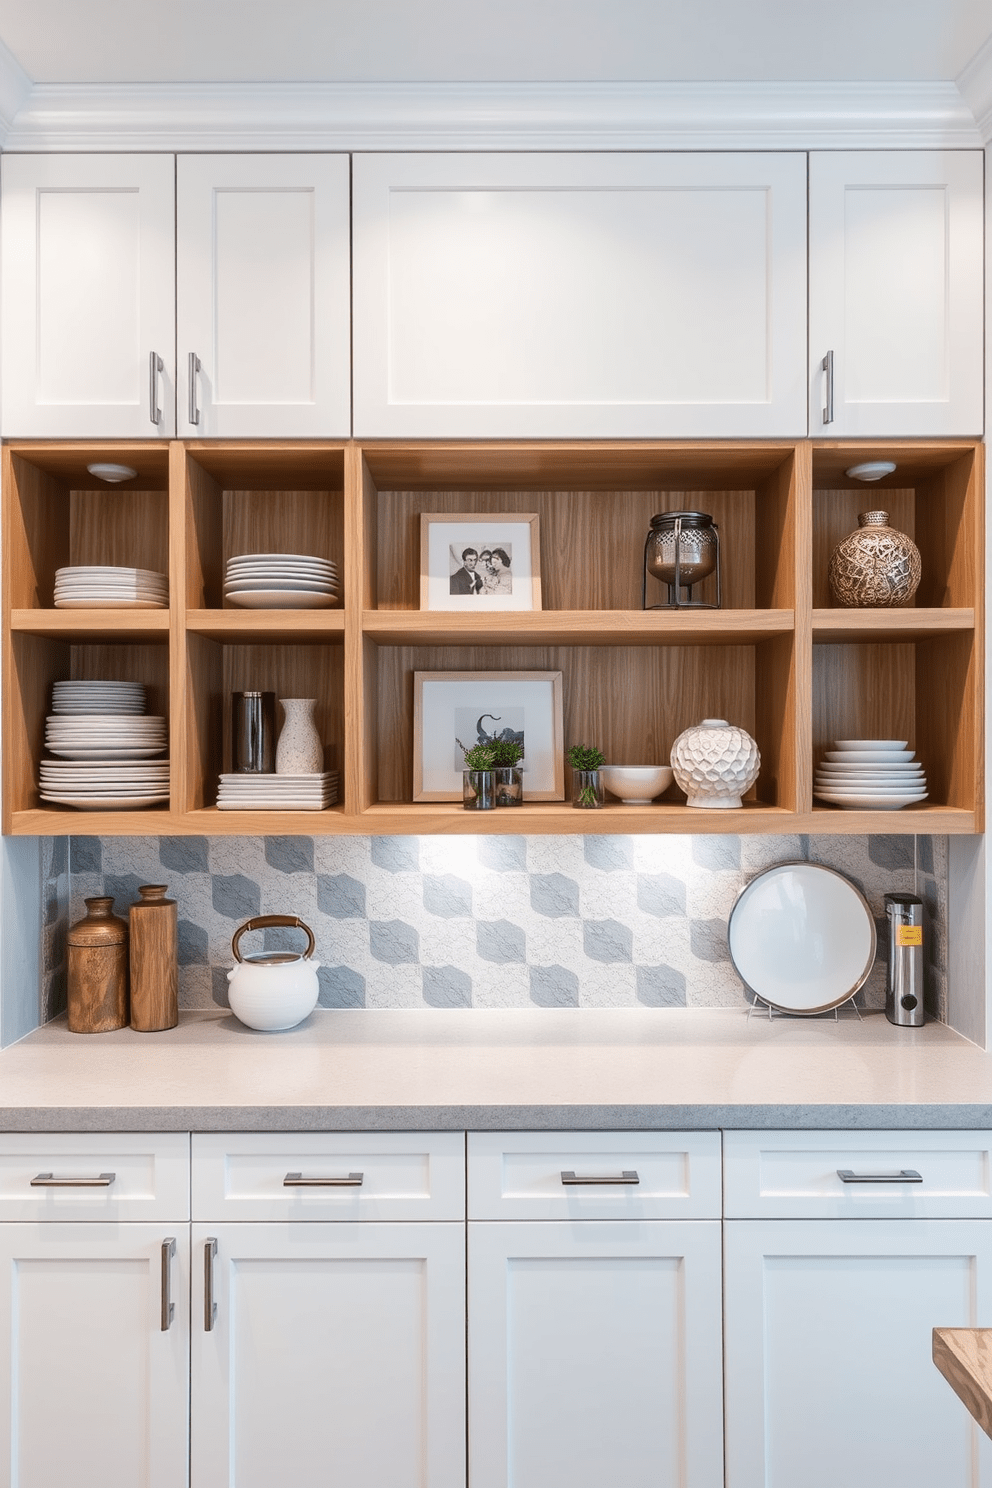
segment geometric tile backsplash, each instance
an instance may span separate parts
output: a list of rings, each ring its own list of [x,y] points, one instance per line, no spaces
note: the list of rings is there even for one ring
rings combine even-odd
[[[295,913],[313,928],[317,943],[322,1006],[329,1007],[453,1008],[472,1007],[742,1006],[746,995],[728,957],[727,916],[740,889],[756,872],[777,862],[804,859],[836,868],[856,882],[871,906],[879,931],[879,959],[858,1001],[867,1008],[883,1006],[885,983],[884,893],[917,892],[924,899],[927,1006],[932,1016],[946,1018],[947,838],[900,836],[482,836],[472,837],[226,837],[70,838],[68,858],[68,921],[46,926],[45,956],[53,1011],[64,1001],[64,928],[84,913],[83,897],[109,892],[124,915],[142,883],[165,883],[178,904],[181,1007],[225,1006],[232,934],[248,917],[269,913]],[[299,932],[264,931],[267,947],[303,948]]]

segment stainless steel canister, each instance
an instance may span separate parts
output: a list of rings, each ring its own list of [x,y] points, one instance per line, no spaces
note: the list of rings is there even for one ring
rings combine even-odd
[[[884,896],[888,927],[888,971],[885,1012],[889,1022],[902,1027],[918,1027],[924,1023],[922,899],[912,895],[893,893]]]
[[[275,750],[275,692],[247,691],[232,693],[232,771],[248,773],[273,773]]]

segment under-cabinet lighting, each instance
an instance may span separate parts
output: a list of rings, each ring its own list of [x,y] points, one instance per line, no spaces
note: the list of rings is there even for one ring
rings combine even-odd
[[[138,472],[134,469],[126,465],[114,463],[92,463],[87,466],[88,473],[109,483],[117,483],[135,478]]]
[[[873,461],[857,464],[847,469],[845,473],[848,477],[865,482],[875,482],[892,473],[896,470],[896,464],[889,461]]]

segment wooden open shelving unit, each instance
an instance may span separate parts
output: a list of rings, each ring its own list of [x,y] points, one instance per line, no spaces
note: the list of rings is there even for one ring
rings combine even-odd
[[[378,443],[332,442],[10,443],[3,448],[3,832],[18,834],[851,832],[971,833],[983,830],[983,446],[975,440],[859,442],[812,441],[655,443]],[[575,811],[567,800],[477,815],[452,804],[412,802],[414,671],[552,669],[563,672],[565,742],[597,742],[615,763],[665,762],[677,733],[706,716],[724,716],[756,736],[762,774],[741,811],[689,810],[675,787],[650,807]],[[169,716],[170,806],[130,812],[89,812],[43,806],[35,784],[53,680],[72,676],[139,679],[149,687],[149,710]],[[326,812],[221,812],[215,806],[217,775],[229,766],[229,693],[247,686],[318,698],[317,722],[343,786],[339,804]],[[486,615],[419,611],[420,513],[538,511],[541,524],[543,610]],[[686,507],[709,510],[721,528],[723,609],[697,612],[642,611],[640,601],[642,546],[653,513]],[[813,769],[835,737],[907,737],[926,766],[931,798],[919,809],[844,812],[812,800]],[[828,556],[864,510],[879,507],[922,549],[924,578],[911,608],[847,611],[830,606]],[[225,605],[221,586],[226,558],[247,551],[305,552],[336,560],[343,573],[343,606],[327,611],[251,611]],[[97,561],[169,571],[170,610],[55,610],[51,603],[57,567]],[[127,486],[110,487],[85,472],[97,460],[125,462],[139,471]],[[895,460],[896,473],[868,487],[843,472],[868,458]]]

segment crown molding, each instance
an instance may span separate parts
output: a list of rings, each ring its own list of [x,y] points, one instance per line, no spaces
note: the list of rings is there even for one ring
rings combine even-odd
[[[0,40],[0,145],[4,142],[16,117],[27,101],[32,91],[32,84],[30,79],[4,44]]]
[[[971,61],[962,71],[956,81],[956,86],[972,113],[984,144],[992,141],[992,36],[990,36]]]
[[[661,83],[625,84],[329,84],[33,85],[8,128],[3,148],[13,151],[186,150],[331,150],[931,148],[975,147],[984,143],[973,114],[955,83],[845,84]],[[6,96],[0,83],[0,111]]]

